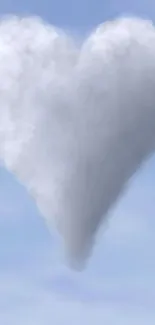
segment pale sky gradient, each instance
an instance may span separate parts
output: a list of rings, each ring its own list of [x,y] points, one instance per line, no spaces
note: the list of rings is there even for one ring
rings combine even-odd
[[[155,220],[154,216],[155,212],[155,161],[154,156],[141,170],[130,184],[128,192],[114,210],[111,218],[100,233],[93,255],[86,270],[81,273],[75,273],[67,269],[64,264],[60,243],[54,230],[51,236],[32,199],[21,185],[17,183],[16,179],[5,170],[0,168],[0,325],[82,325],[86,324],[93,325],[155,325]],[[1,15],[8,13],[22,13],[39,15],[53,24],[70,29],[78,33],[86,33],[98,24],[110,18],[124,13],[140,15],[155,20],[155,4],[153,0],[135,1],[112,0],[108,1],[100,0],[83,1],[63,0],[40,1],[34,0],[29,1],[19,0],[5,0],[0,6]]]

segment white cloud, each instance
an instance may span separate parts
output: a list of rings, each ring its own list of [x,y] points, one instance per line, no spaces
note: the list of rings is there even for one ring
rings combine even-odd
[[[141,163],[154,149],[155,120],[154,115],[155,89],[155,29],[151,22],[133,18],[121,19],[101,25],[78,48],[76,41],[72,39],[62,31],[35,18],[23,18],[14,17],[1,20],[0,25],[0,104],[1,109],[0,130],[0,155],[5,164],[25,185],[32,195],[50,227],[53,227],[54,220],[64,240],[66,249],[72,261],[79,262],[84,260],[89,254],[94,241],[94,237],[100,223],[105,217],[109,209],[115,202],[127,181],[139,167]],[[134,221],[131,217],[125,231],[125,224],[121,225],[125,232],[131,228]],[[123,217],[114,219],[122,223]],[[138,222],[133,227],[138,228]]]
[[[0,279],[0,324],[7,325],[52,325],[77,325],[82,324],[98,325],[102,324],[111,325],[153,325],[155,317],[154,305],[155,297],[154,274],[155,269],[154,238],[154,232],[151,227],[153,214],[150,209],[149,218],[146,218],[146,212],[142,213],[141,203],[142,197],[146,205],[154,201],[153,189],[148,189],[141,192],[134,188],[132,198],[128,194],[125,200],[116,209],[106,225],[108,228],[103,237],[98,239],[94,255],[85,272],[77,274],[60,265],[60,252],[56,249],[54,229],[52,233],[52,244],[50,245],[40,237],[33,246],[28,235],[26,239],[28,254],[24,255],[22,249],[17,252],[13,252],[8,240],[8,249],[10,253],[6,258],[11,259],[1,264]],[[58,62],[57,70],[61,67],[66,78],[66,63],[68,73],[68,50],[74,61],[78,50],[72,47],[68,38],[53,28],[31,19],[20,21],[16,19],[0,25],[1,45],[0,59],[2,54],[10,56],[2,41],[6,44],[4,34],[13,38],[12,29],[15,34],[14,42],[11,49],[15,55],[13,65],[10,59],[9,66],[10,71],[3,69],[4,76],[9,73],[5,81],[9,82],[8,91],[10,95],[10,81],[15,81],[19,71],[16,67],[22,63],[23,55],[25,55],[25,44],[31,49],[28,58],[24,56],[28,66],[22,69],[24,86],[21,93],[21,98],[15,97],[15,92],[11,93],[11,101],[7,107],[9,113],[13,112],[18,113],[23,109],[24,113],[18,120],[3,115],[17,127],[17,139],[13,129],[3,129],[5,136],[12,132],[8,140],[4,136],[2,150],[7,163],[12,164],[12,159],[16,161],[15,165],[11,166],[15,172],[26,179],[28,176],[28,187],[33,185],[38,197],[43,194],[44,206],[48,221],[52,218],[52,174],[54,154],[51,159],[51,145],[55,146],[56,153],[58,157],[66,153],[65,146],[71,138],[65,138],[55,124],[56,114],[62,127],[66,126],[66,118],[60,105],[56,106],[54,100],[60,100],[52,94],[53,88],[51,52],[57,45],[60,52],[65,50],[65,61]],[[31,229],[32,225],[31,215],[35,215],[29,200],[21,190],[21,186],[15,186],[14,179],[12,182],[8,176],[8,182],[3,178],[0,187],[0,222],[7,232],[12,225],[22,234],[19,219],[23,217],[23,210],[27,216],[25,225]],[[25,145],[21,144],[19,134],[25,139],[31,130],[27,129],[27,120],[34,122],[38,133],[35,138],[39,142],[31,143],[27,153]],[[102,26],[90,39],[82,55],[86,54],[92,41],[99,47],[102,36]],[[40,119],[36,114],[36,104],[35,99],[36,91],[40,99],[39,114],[45,113],[40,117],[46,120],[47,130],[40,128]],[[32,68],[31,63],[33,63],[33,82],[29,84],[30,78],[27,79],[27,72]],[[23,52],[19,59],[16,49],[16,36],[19,41],[18,45]],[[60,136],[60,143],[51,138],[55,133]],[[36,240],[38,228],[33,227],[34,235],[33,242]],[[23,102],[25,90],[25,81],[27,86],[29,82],[28,92]],[[73,242],[76,229],[69,224],[69,230],[73,231]],[[20,146],[23,153],[22,162],[18,150]],[[54,82],[64,81],[58,75]],[[62,164],[58,169],[58,173],[63,174]],[[56,46],[52,39],[56,36],[58,41]],[[42,138],[45,131],[49,132],[48,137]],[[146,31],[149,39],[149,28],[146,24]],[[70,161],[67,159],[67,168],[70,168]],[[32,36],[27,38],[26,30]],[[91,48],[99,54],[97,48]],[[64,133],[67,137],[68,127]],[[154,52],[154,46],[149,50]],[[138,57],[143,56],[143,50]],[[15,263],[11,267],[11,260]],[[144,68],[143,63],[139,70]],[[58,58],[54,58],[56,64]],[[14,106],[14,100],[18,105]],[[59,195],[55,197],[59,201]],[[90,206],[90,212],[94,205]],[[28,175],[31,169],[32,174]],[[93,72],[88,69],[88,73]],[[91,144],[86,141],[86,145]],[[65,223],[69,219],[64,219]],[[70,113],[67,109],[65,112]]]

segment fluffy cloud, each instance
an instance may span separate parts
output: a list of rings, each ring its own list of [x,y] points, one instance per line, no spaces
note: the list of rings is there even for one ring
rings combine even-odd
[[[32,195],[50,227],[56,224],[63,239],[67,253],[73,265],[83,263],[90,253],[96,232],[109,211],[124,189],[127,181],[139,167],[143,160],[154,150],[155,120],[155,111],[154,107],[155,97],[155,30],[151,22],[133,18],[122,19],[100,25],[80,46],[76,46],[76,41],[72,39],[62,31],[35,18],[22,18],[14,17],[3,19],[0,24],[0,105],[1,109],[0,132],[0,154],[5,166],[17,175],[18,179],[23,182]]]

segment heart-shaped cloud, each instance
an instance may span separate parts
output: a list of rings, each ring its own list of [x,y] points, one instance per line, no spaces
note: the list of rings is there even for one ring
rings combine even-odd
[[[127,182],[143,161],[154,149],[155,141],[155,30],[151,22],[133,18],[123,18],[100,26],[79,46],[77,41],[72,39],[62,31],[35,18],[22,18],[13,17],[3,19],[0,24],[0,107],[1,111],[0,126],[0,156],[6,167],[17,175],[34,197],[41,212],[51,227],[53,219],[62,236],[67,253],[72,262],[79,264],[84,262],[90,253],[98,227],[105,218],[107,213],[122,192]]]

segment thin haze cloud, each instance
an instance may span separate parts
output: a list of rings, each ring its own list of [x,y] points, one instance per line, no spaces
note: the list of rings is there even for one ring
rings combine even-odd
[[[104,221],[109,210],[123,192],[128,180],[136,171],[146,157],[154,151],[155,141],[155,29],[151,22],[135,18],[122,18],[99,26],[81,45],[63,31],[47,24],[35,17],[25,18],[9,17],[1,20],[0,27],[0,105],[1,109],[0,132],[0,157],[5,166],[14,173],[30,192],[34,198],[49,227],[56,225],[63,239],[65,249],[71,264],[77,267],[83,266],[91,251],[96,233],[100,225]]]

